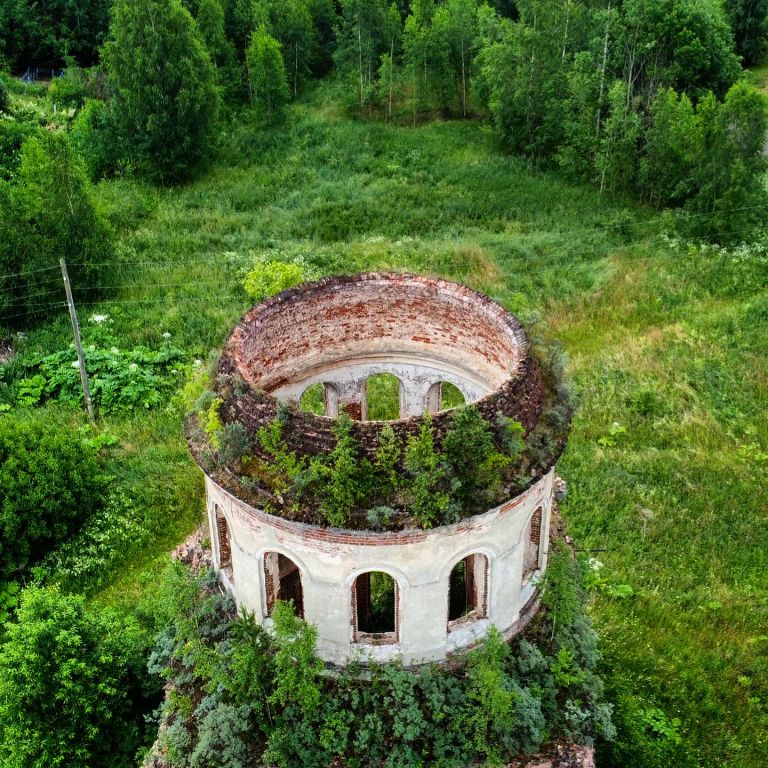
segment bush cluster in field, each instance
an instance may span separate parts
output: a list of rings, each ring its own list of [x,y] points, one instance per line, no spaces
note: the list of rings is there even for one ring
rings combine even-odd
[[[515,640],[510,648],[493,629],[482,646],[446,669],[432,666],[410,671],[395,663],[363,670],[356,664],[335,675],[323,675],[323,666],[315,654],[316,631],[293,615],[291,604],[277,602],[274,614],[274,634],[269,634],[247,615],[234,619],[232,600],[221,596],[210,579],[195,580],[179,568],[169,575],[175,583],[171,626],[161,635],[151,662],[151,668],[169,681],[160,747],[173,768],[202,768],[213,760],[223,768],[244,768],[262,756],[267,763],[280,766],[325,766],[340,758],[353,765],[400,767],[428,765],[462,768],[479,757],[494,766],[523,751],[533,751],[549,739],[562,737],[588,743],[598,734],[611,739],[610,707],[602,700],[602,685],[593,670],[597,661],[596,638],[583,613],[583,599],[574,562],[563,549],[557,550],[544,590],[546,611],[528,637]]]

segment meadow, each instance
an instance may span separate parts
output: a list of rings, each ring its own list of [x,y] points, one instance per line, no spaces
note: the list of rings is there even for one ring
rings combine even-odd
[[[98,200],[119,237],[118,259],[107,267],[113,278],[79,306],[86,343],[99,344],[99,326],[87,317],[108,314],[109,332],[120,348],[171,343],[185,353],[189,368],[209,362],[249,303],[241,282],[248,269],[262,260],[299,261],[310,276],[372,269],[413,271],[456,279],[490,295],[520,317],[532,335],[561,344],[578,404],[569,444],[558,469],[570,489],[561,510],[578,550],[591,561],[591,614],[603,641],[603,670],[619,731],[617,742],[599,747],[604,766],[716,766],[750,768],[768,762],[768,241],[730,250],[694,246],[667,236],[668,217],[545,172],[501,152],[493,131],[477,122],[434,123],[413,129],[345,118],[331,89],[323,87],[289,109],[286,124],[263,132],[241,115],[223,134],[215,161],[197,182],[167,189],[124,178],[100,183]],[[166,400],[158,409],[100,416],[98,429],[117,438],[108,450],[113,483],[142,508],[142,537],[126,547],[90,585],[91,600],[130,611],[151,593],[169,550],[200,522],[203,506],[201,478],[186,450],[179,402]],[[16,344],[23,357],[67,348],[71,338],[67,315],[53,305],[47,321]],[[53,403],[16,414],[32,419],[60,420],[77,428],[85,422],[79,411]],[[62,300],[54,281],[41,301],[54,305]]]

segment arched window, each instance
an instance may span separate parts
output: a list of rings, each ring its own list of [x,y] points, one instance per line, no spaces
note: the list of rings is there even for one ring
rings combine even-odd
[[[539,506],[533,514],[528,524],[526,533],[524,558],[523,581],[527,581],[540,566],[540,559],[542,528],[542,508]]]
[[[466,400],[462,392],[453,384],[449,382],[440,382],[440,409],[445,410],[465,405]]]
[[[318,382],[306,388],[299,399],[299,406],[301,411],[312,413],[318,415],[326,415],[325,387],[322,383]]]
[[[231,545],[229,529],[227,521],[218,505],[214,505],[216,528],[216,536],[218,547],[218,566],[222,569],[231,567]]]
[[[480,618],[486,617],[488,612],[487,586],[488,580],[488,558],[479,552],[465,557],[454,566],[449,576],[448,607],[448,626],[449,630],[461,624]]]
[[[277,600],[293,602],[294,611],[297,616],[303,618],[304,614],[303,589],[299,567],[289,558],[277,552],[267,552],[264,556],[264,576],[267,616],[271,616]]]
[[[466,403],[466,399],[461,391],[453,384],[449,382],[437,382],[431,386],[427,394],[426,411],[432,413],[461,406]]]
[[[375,644],[397,643],[399,628],[399,588],[397,582],[388,574],[378,571],[372,571],[361,574],[356,578],[352,588],[352,605],[354,641]]]
[[[402,398],[402,386],[400,380],[392,374],[386,373],[370,375],[365,384],[365,407],[363,413],[363,419],[377,421],[400,419]]]

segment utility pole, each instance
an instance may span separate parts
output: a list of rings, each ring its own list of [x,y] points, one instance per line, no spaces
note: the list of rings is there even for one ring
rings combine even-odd
[[[76,313],[69,279],[65,260],[61,257],[60,265],[63,278],[69,312],[78,356],[79,368],[86,409],[91,422],[95,422],[94,412],[89,387],[78,321]]]

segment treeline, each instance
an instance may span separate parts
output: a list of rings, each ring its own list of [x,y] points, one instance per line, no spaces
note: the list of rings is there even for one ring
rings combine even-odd
[[[58,61],[55,51],[87,51],[80,60],[90,62],[101,39],[100,65],[87,73],[73,67],[55,86],[60,99],[84,107],[71,133],[93,177],[137,171],[166,183],[190,178],[216,142],[221,113],[249,103],[265,125],[281,121],[285,105],[300,94],[309,81],[333,71],[344,87],[348,107],[367,116],[411,124],[434,118],[489,116],[508,149],[613,193],[628,194],[657,207],[684,207],[688,232],[724,240],[743,238],[761,219],[766,200],[764,146],[768,127],[765,96],[747,82],[741,63],[759,60],[768,47],[768,0],[615,0],[496,0],[492,5],[478,0],[338,0],[117,0],[112,6],[108,32],[94,20],[85,39],[76,36],[77,25],[62,12],[43,37],[31,21],[43,11],[15,0],[1,0],[4,56],[17,69],[25,56]],[[24,9],[28,32],[8,23]]]

